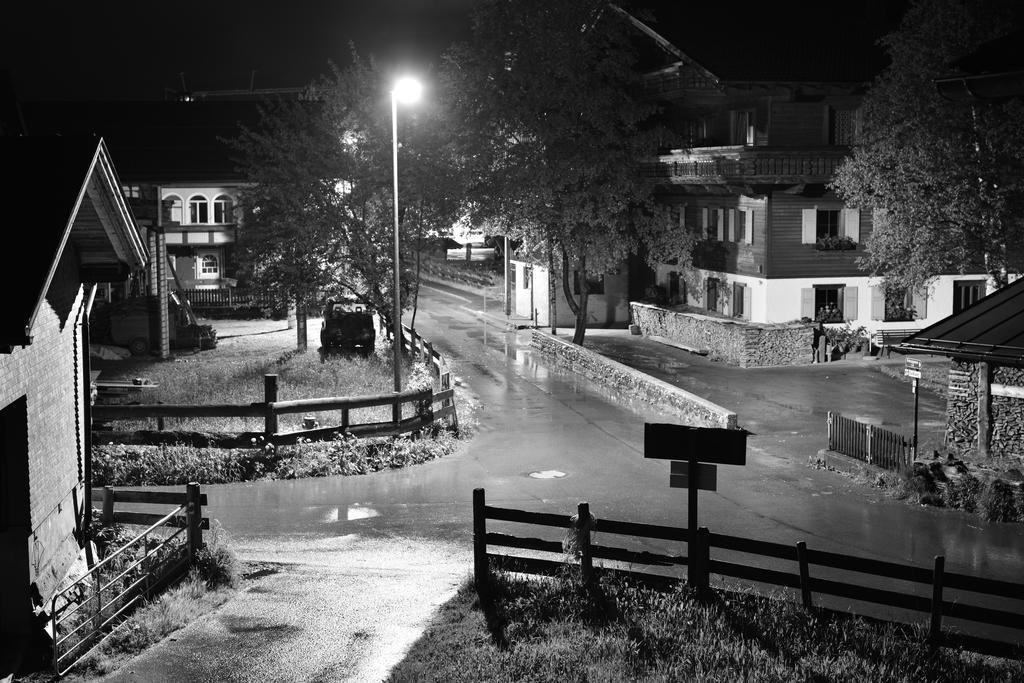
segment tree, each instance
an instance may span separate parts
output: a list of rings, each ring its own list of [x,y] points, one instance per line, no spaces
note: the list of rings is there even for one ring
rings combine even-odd
[[[1008,32],[1015,3],[1005,0],[918,0],[911,5],[897,30],[882,40],[892,62],[869,89],[864,99],[862,136],[851,157],[838,169],[833,187],[852,206],[875,209],[875,226],[860,265],[897,287],[920,290],[937,274],[987,271],[999,287],[1024,268],[1024,104],[1019,97],[1011,101],[973,104],[947,100],[940,96],[933,79],[950,74],[950,64],[986,41]]]
[[[300,316],[314,295],[321,293],[350,296],[382,314],[390,329],[393,306],[393,200],[390,83],[373,62],[354,56],[352,65],[343,70],[332,67],[332,73],[310,86],[303,100],[271,102],[262,107],[262,126],[244,131],[230,143],[237,153],[236,159],[248,183],[240,201],[245,218],[239,237],[239,256],[252,283],[295,301]],[[400,162],[401,242],[404,247],[400,292],[403,307],[407,306],[412,285],[408,258],[420,242],[411,235],[447,234],[458,207],[457,173],[442,132],[446,130],[439,107],[427,104],[400,116],[400,137],[403,141]],[[306,348],[301,329],[297,347]]]
[[[457,118],[457,139],[466,164],[469,216],[487,234],[501,234],[523,242],[522,248],[560,263],[562,288],[575,317],[574,343],[583,343],[588,315],[588,274],[616,270],[646,235],[662,228],[665,222],[653,200],[652,186],[640,174],[640,162],[655,153],[658,135],[648,126],[656,108],[643,100],[633,47],[635,34],[617,8],[601,0],[487,0],[476,5],[469,42],[453,47],[445,57],[445,84]]]

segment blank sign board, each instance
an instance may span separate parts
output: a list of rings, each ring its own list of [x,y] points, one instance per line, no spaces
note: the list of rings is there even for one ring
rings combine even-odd
[[[675,460],[688,460],[695,457],[698,462],[735,465],[746,465],[746,431],[662,423],[645,423],[644,450],[644,458]]]
[[[670,475],[670,488],[689,488],[694,484],[688,462],[672,461]],[[717,491],[717,466],[712,464],[698,463],[696,475],[696,487],[700,490]]]

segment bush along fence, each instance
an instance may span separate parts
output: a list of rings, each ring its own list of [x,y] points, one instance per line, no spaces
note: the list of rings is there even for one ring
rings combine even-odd
[[[705,527],[699,527],[691,540],[688,529],[594,518],[587,502],[579,503],[576,516],[535,512],[486,505],[484,488],[473,490],[474,577],[479,588],[484,586],[491,569],[550,576],[564,571],[567,565],[578,566],[583,581],[591,582],[601,573],[628,577],[656,588],[669,589],[683,582],[682,577],[635,570],[634,565],[669,568],[687,565],[691,585],[703,594],[710,590],[710,574],[799,590],[804,607],[812,611],[816,593],[928,614],[929,643],[1007,657],[1024,658],[1024,585],[944,571],[945,556],[935,556],[933,567],[920,567],[811,549],[803,541],[790,545],[712,533]],[[670,555],[597,544],[592,534],[597,533],[687,543],[687,556]],[[487,520],[566,529],[564,542],[488,532]],[[943,629],[943,617],[996,627],[1013,633],[1009,641]],[[876,578],[875,583],[888,585],[893,580],[930,587],[930,597],[838,579],[812,575],[818,573],[834,577],[837,572],[843,575],[852,574],[863,583],[866,577]],[[711,558],[711,548],[753,556],[740,563]],[[532,552],[532,557],[492,551],[496,547]],[[780,565],[790,565],[789,571],[767,568],[766,564]],[[1000,605],[1001,610],[976,603],[986,601]],[[595,560],[613,564],[595,567]]]
[[[245,404],[217,404],[195,405],[169,404],[97,405],[92,407],[93,424],[117,420],[157,419],[158,430],[121,431],[93,429],[93,442],[129,444],[143,443],[246,448],[255,442],[277,445],[295,444],[299,441],[331,440],[341,434],[362,437],[391,436],[422,431],[443,420],[454,429],[458,424],[451,374],[443,359],[430,343],[408,328],[403,328],[403,349],[427,362],[441,387],[437,392],[430,388],[375,395],[303,399],[284,401],[278,400],[278,375],[264,375],[264,401]],[[199,418],[203,417],[263,417],[265,429],[261,432],[165,432],[165,419],[170,418]],[[279,415],[290,414],[308,415],[328,411],[341,411],[341,421],[335,425],[321,427],[311,418],[309,428],[280,432],[278,421]],[[391,405],[393,418],[386,422],[352,423],[349,418],[351,410]],[[405,405],[411,406],[411,411],[402,411]]]
[[[203,545],[202,531],[209,528],[209,520],[201,515],[207,500],[198,483],[189,483],[184,492],[163,491],[117,490],[109,487],[93,489],[92,500],[102,508],[101,521],[106,524],[116,523],[146,527],[123,546],[113,550],[81,576],[55,593],[51,600],[50,625],[53,647],[53,671],[61,676],[102,642],[109,632],[138,606],[185,576]],[[155,513],[115,509],[116,504],[175,506],[168,512]]]
[[[844,417],[838,413],[829,411],[827,419],[828,449],[856,459],[869,464],[898,472],[909,471],[914,455],[913,440],[899,433],[889,431],[876,426]]]

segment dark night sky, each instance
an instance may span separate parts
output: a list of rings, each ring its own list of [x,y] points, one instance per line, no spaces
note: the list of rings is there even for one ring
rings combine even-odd
[[[185,0],[159,4],[146,0],[102,0],[97,2],[20,0],[0,12],[0,68],[9,69],[19,99],[165,99],[165,89],[180,90],[182,71],[187,88],[194,91],[248,89],[252,70],[256,70],[255,88],[301,87],[328,70],[330,60],[342,66],[348,61],[351,41],[362,56],[372,54],[383,64],[424,71],[450,43],[468,33],[470,0]]]

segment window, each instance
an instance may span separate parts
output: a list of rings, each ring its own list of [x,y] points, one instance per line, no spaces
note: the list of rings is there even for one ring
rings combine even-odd
[[[213,201],[213,222],[217,224],[224,224],[232,222],[232,215],[233,203],[231,198],[226,195],[219,195]]]
[[[194,224],[205,224],[209,222],[208,206],[208,202],[206,198],[200,195],[195,195],[189,199],[189,223]]]
[[[984,296],[985,286],[985,280],[970,280],[968,281],[954,281],[953,286],[953,315],[959,313],[975,303]]]
[[[588,273],[587,281],[589,294],[604,294],[604,275]],[[574,294],[580,294],[579,279],[579,272],[574,270]]]
[[[842,145],[846,146],[854,144],[857,140],[858,118],[858,111],[853,109],[837,109],[829,107],[829,137],[828,144],[833,145]]]
[[[719,280],[716,278],[708,278],[706,282],[706,310],[713,311],[718,311],[718,292]]]
[[[816,211],[816,238],[840,237],[839,223],[840,210],[819,210]]]
[[[183,203],[181,198],[175,195],[170,195],[163,200],[164,214],[164,220],[181,224],[183,221]]]
[[[755,144],[754,110],[732,111],[732,127],[730,143],[734,145],[745,145],[749,146]]]
[[[204,278],[214,278],[218,277],[220,272],[219,265],[219,260],[217,255],[213,253],[201,254],[199,264],[199,277]]]
[[[739,283],[733,283],[732,290],[732,316],[743,319],[749,319],[749,291],[745,284]]]
[[[822,286],[814,286],[814,320],[825,322],[842,322],[843,317],[841,289],[843,289],[842,285],[830,285]]]
[[[138,185],[124,185],[122,188],[124,198],[130,198],[137,199],[141,197],[141,187]]]

